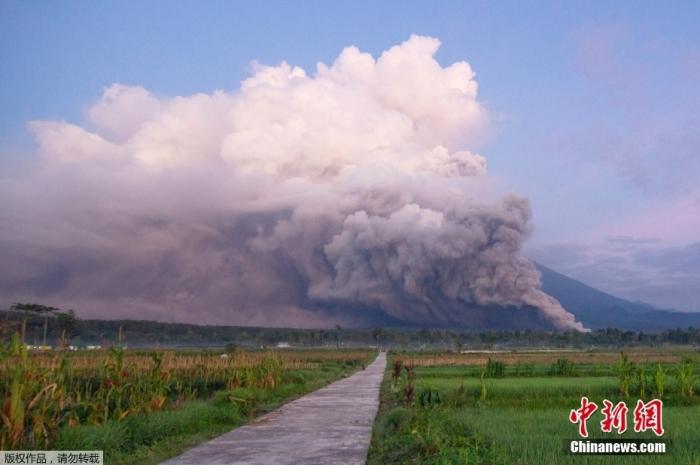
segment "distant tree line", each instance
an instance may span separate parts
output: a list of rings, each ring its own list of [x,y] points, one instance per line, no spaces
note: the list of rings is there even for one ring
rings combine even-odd
[[[78,320],[73,311],[31,303],[16,303],[8,310],[0,312],[0,336],[5,341],[14,333],[20,333],[28,344],[48,343],[53,345],[80,344],[96,344],[107,345],[119,343],[136,346],[223,346],[229,344],[233,347],[268,347],[283,343],[293,346],[318,347],[386,346],[423,350],[440,349],[460,350],[494,348],[540,347],[636,346],[667,344],[700,345],[700,330],[693,327],[655,332],[625,331],[614,328],[599,329],[586,333],[572,331],[558,332],[534,330],[512,330],[460,331],[440,329],[390,328],[346,329],[339,326],[326,329],[301,329],[228,326],[208,326],[135,320]]]
[[[4,338],[14,333],[19,333],[23,341],[35,344],[39,343],[36,337],[37,325],[41,330],[40,344],[45,345],[52,339],[59,344],[66,344],[76,327],[77,319],[72,309],[64,311],[58,308],[35,303],[14,303],[9,310],[4,312],[4,318],[0,319],[0,337]],[[27,341],[28,330],[31,330],[32,341]]]

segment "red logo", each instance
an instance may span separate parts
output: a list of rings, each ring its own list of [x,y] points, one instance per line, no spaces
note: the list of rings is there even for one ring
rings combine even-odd
[[[627,430],[627,415],[628,409],[625,402],[620,402],[613,407],[613,403],[607,399],[603,400],[604,407],[601,411],[605,418],[600,422],[602,432],[610,432],[615,428],[620,435]]]
[[[662,436],[664,432],[662,414],[663,402],[657,398],[645,403],[640,399],[637,403],[633,413],[634,417],[634,432],[641,432],[651,430],[658,436]],[[615,429],[619,435],[627,431],[627,418],[628,408],[624,400],[615,404],[605,398],[601,412],[604,418],[600,421],[601,431],[609,433]],[[580,437],[588,437],[587,422],[599,407],[584,396],[581,400],[581,408],[571,410],[569,416],[570,423],[578,424]]]
[[[579,434],[583,437],[588,437],[587,421],[598,408],[596,404],[592,402],[589,402],[587,397],[581,397],[581,407],[576,410],[571,410],[569,417],[569,420],[573,423],[579,423]]]
[[[657,436],[661,436],[664,434],[664,430],[662,420],[662,401],[658,399],[654,399],[646,403],[639,399],[634,411],[634,432],[642,432],[651,429]]]

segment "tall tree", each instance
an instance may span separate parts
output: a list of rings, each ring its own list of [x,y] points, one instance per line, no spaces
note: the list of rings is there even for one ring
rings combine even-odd
[[[57,327],[60,334],[59,343],[59,347],[64,350],[68,345],[68,343],[73,335],[74,328],[76,327],[77,319],[73,310],[71,309],[65,312],[57,313]]]
[[[374,340],[377,347],[379,349],[380,339],[383,333],[383,329],[379,327],[376,327],[372,332],[372,337]]]
[[[12,310],[22,312],[24,315],[22,327],[22,341],[25,342],[27,317],[31,314],[40,315],[44,316],[43,345],[46,345],[46,341],[48,322],[49,317],[59,310],[58,308],[34,303],[15,303],[9,308]]]
[[[335,325],[336,335],[336,343],[337,349],[340,349],[340,339],[342,328],[340,325]]]

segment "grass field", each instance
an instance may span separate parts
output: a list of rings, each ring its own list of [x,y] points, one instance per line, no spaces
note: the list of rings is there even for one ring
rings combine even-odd
[[[697,379],[698,354],[691,352],[661,353],[656,350],[654,354],[640,353],[623,359],[619,353],[598,353],[591,357],[586,353],[546,354],[547,363],[543,363],[543,354],[491,354],[491,361],[480,354],[393,354],[382,388],[380,412],[376,421],[368,463],[372,465],[415,464],[666,464],[700,465],[700,402],[695,393],[700,386]],[[668,454],[643,456],[571,455],[567,449],[569,441],[578,438],[577,426],[568,421],[569,411],[579,407],[582,395],[602,406],[602,399],[625,400],[630,408],[627,431],[622,438],[657,440],[652,432],[634,433],[632,426],[632,411],[638,398],[663,397],[665,434],[663,439],[668,445]],[[602,433],[599,424],[602,415],[597,411],[588,423],[591,438],[618,438],[617,433]],[[400,359],[403,366],[399,371],[391,364]]]
[[[117,348],[93,352],[29,353],[16,336],[13,341],[0,347],[0,450],[37,449],[80,450],[104,450],[106,464],[157,463],[186,449],[197,443],[222,433],[307,392],[312,391],[361,368],[374,358],[375,352],[368,350],[320,350],[238,351],[229,354],[209,351],[171,351],[135,352]]]
[[[372,465],[415,464],[441,465],[454,464],[663,464],[700,465],[700,407],[699,388],[700,354],[690,348],[638,349],[625,354],[613,351],[546,351],[455,353],[392,353],[382,386],[380,411],[375,424],[368,462]],[[2,401],[0,432],[0,449],[49,449],[104,450],[107,464],[154,464],[237,426],[292,399],[360,369],[374,357],[375,351],[326,349],[263,351],[129,351],[116,348],[90,352],[30,353],[16,340],[0,350],[0,394]],[[663,398],[666,454],[651,456],[571,456],[566,449],[569,440],[577,439],[577,427],[568,420],[570,410],[579,407],[583,395],[602,406],[602,399],[625,400],[632,411],[637,399]],[[592,438],[617,437],[616,433],[602,433],[599,427],[600,415],[598,411],[588,423]],[[634,433],[630,410],[626,438],[656,440],[652,432]]]

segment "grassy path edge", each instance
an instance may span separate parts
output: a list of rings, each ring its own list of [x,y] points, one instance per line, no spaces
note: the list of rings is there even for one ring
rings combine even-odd
[[[281,384],[273,389],[239,389],[234,393],[236,398],[246,397],[245,405],[231,401],[227,391],[219,391],[209,400],[192,400],[184,402],[176,409],[171,409],[148,414],[136,414],[120,422],[111,421],[107,425],[66,428],[61,431],[53,448],[57,450],[104,450],[106,465],[124,465],[137,463],[145,465],[156,464],[175,456],[194,446],[240,426],[283,405],[362,369],[364,365],[359,363],[350,368],[339,363],[328,363],[320,369],[290,370]]]

